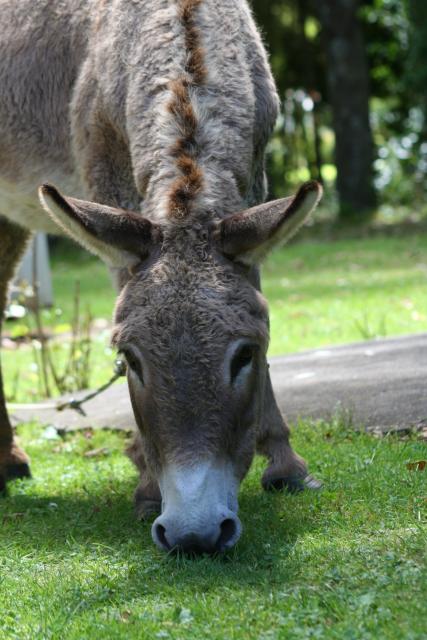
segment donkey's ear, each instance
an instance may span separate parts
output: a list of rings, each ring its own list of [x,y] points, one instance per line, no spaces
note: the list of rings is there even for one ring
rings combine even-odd
[[[313,180],[304,184],[294,196],[273,201],[259,205],[232,215],[217,223],[213,233],[222,253],[248,265],[259,263],[271,249],[285,242],[291,238],[317,204],[322,194],[322,186]]]
[[[161,240],[162,233],[160,227],[152,223],[147,219],[134,212],[62,196],[56,188],[45,183],[39,189],[39,196],[42,205],[53,220],[72,238],[91,252],[102,258],[111,267],[130,267],[145,258],[153,247]]]

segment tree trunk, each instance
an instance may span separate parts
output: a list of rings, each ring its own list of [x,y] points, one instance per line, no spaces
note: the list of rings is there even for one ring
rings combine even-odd
[[[343,219],[364,217],[374,208],[376,199],[373,184],[373,142],[369,119],[369,76],[362,31],[357,14],[360,0],[314,0],[313,6],[322,27],[325,44],[329,98],[332,109],[335,135],[335,152],[337,172],[337,187],[340,205],[340,215]]]

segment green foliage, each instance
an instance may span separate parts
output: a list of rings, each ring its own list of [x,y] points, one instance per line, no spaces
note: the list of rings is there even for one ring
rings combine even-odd
[[[410,45],[406,71],[408,83],[423,104],[425,110],[427,106],[427,67],[426,63],[427,57],[427,4],[422,0],[406,0],[405,4],[407,4],[410,24],[409,35],[409,39]]]
[[[359,18],[362,26],[370,72],[371,118],[376,149],[375,172],[375,185],[382,204],[420,208],[424,202],[427,167],[426,113],[427,109],[427,4],[422,0],[365,0],[360,3]],[[269,150],[268,165],[271,197],[279,197],[289,193],[299,184],[310,177],[323,179],[329,192],[333,192],[336,173],[334,162],[334,125],[331,118],[330,97],[327,90],[327,70],[325,54],[325,40],[316,17],[316,9],[324,0],[276,0],[266,3],[261,0],[252,0],[255,16],[262,27],[271,55],[272,66],[282,101],[282,115]],[[306,107],[312,102],[312,108],[304,109],[304,99]]]
[[[376,0],[363,8],[362,15],[364,20],[368,54],[371,70],[371,84],[372,94],[371,115],[374,128],[378,157],[375,163],[376,185],[384,200],[392,205],[405,204],[409,206],[423,202],[425,193],[425,178],[427,170],[427,146],[425,142],[425,102],[423,96],[426,90],[422,85],[425,66],[423,55],[423,30],[425,26],[422,14],[425,9],[425,3],[419,3],[421,7],[416,17],[410,3],[393,0]]]
[[[321,44],[319,22],[309,11],[309,2],[294,0],[285,3],[281,0],[266,3],[259,0],[253,0],[253,5],[257,20],[262,28],[265,42],[270,53],[270,61],[282,102],[282,113],[269,149],[268,162],[268,170],[270,177],[270,197],[280,197],[286,195],[299,184],[310,177],[327,180],[335,177],[335,172],[331,175],[327,169],[320,175],[319,164],[331,165],[333,148],[331,142],[329,114],[325,112],[323,98],[326,93],[325,58]]]
[[[395,97],[396,106],[390,115],[389,126],[394,126],[398,129],[402,119],[410,106],[409,98],[405,91],[406,62],[409,49],[409,24],[405,3],[400,0],[370,0],[361,3],[359,14],[363,25],[366,48],[370,69],[371,92],[374,97],[384,99]]]

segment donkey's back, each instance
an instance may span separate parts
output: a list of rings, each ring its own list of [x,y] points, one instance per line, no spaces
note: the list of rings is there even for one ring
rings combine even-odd
[[[187,55],[185,39],[176,19],[177,3],[167,0],[98,2],[94,0],[21,1],[0,0],[0,197],[0,213],[28,228],[58,231],[38,206],[37,185],[47,181],[59,184],[67,192],[115,205],[139,209],[143,198],[145,215],[158,218],[164,188],[175,169],[167,153],[177,137],[176,123],[167,124],[170,79],[179,77]],[[192,96],[193,109],[199,120],[199,142],[204,154],[206,184],[236,182],[238,189],[221,202],[221,191],[214,189],[209,196],[225,213],[241,204],[251,204],[263,198],[263,151],[277,113],[277,96],[262,46],[245,2],[236,0],[225,3],[204,0],[198,13],[198,23],[209,81],[205,89]],[[218,166],[224,174],[218,177]]]
[[[62,160],[69,150],[69,105],[73,86],[86,51],[87,33],[87,19],[82,0],[64,0],[53,2],[46,0],[21,0],[17,2],[10,0],[0,0],[0,27],[1,31],[0,48],[0,170],[2,175],[16,181],[34,164],[34,160],[45,158],[47,153],[53,154],[52,161]]]

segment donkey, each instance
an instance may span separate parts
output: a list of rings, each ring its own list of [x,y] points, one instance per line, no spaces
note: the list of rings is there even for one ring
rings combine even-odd
[[[105,261],[114,275],[118,291],[111,342],[126,359],[129,390],[138,431],[129,453],[141,474],[134,498],[138,517],[160,512],[152,527],[152,539],[161,549],[212,552],[230,549],[240,537],[237,492],[256,451],[269,459],[262,481],[263,488],[317,488],[318,482],[308,474],[306,464],[291,448],[288,429],[274,399],[266,358],[269,335],[267,304],[260,291],[259,264],[266,253],[292,236],[321,197],[318,183],[306,183],[295,196],[265,203],[264,151],[278,114],[278,97],[265,52],[246,0],[19,0],[0,0],[0,316],[4,311],[8,284],[33,230],[66,234]],[[30,475],[29,460],[15,440],[7,413],[0,377],[0,482]],[[65,196],[45,181],[57,183],[74,197]]]

